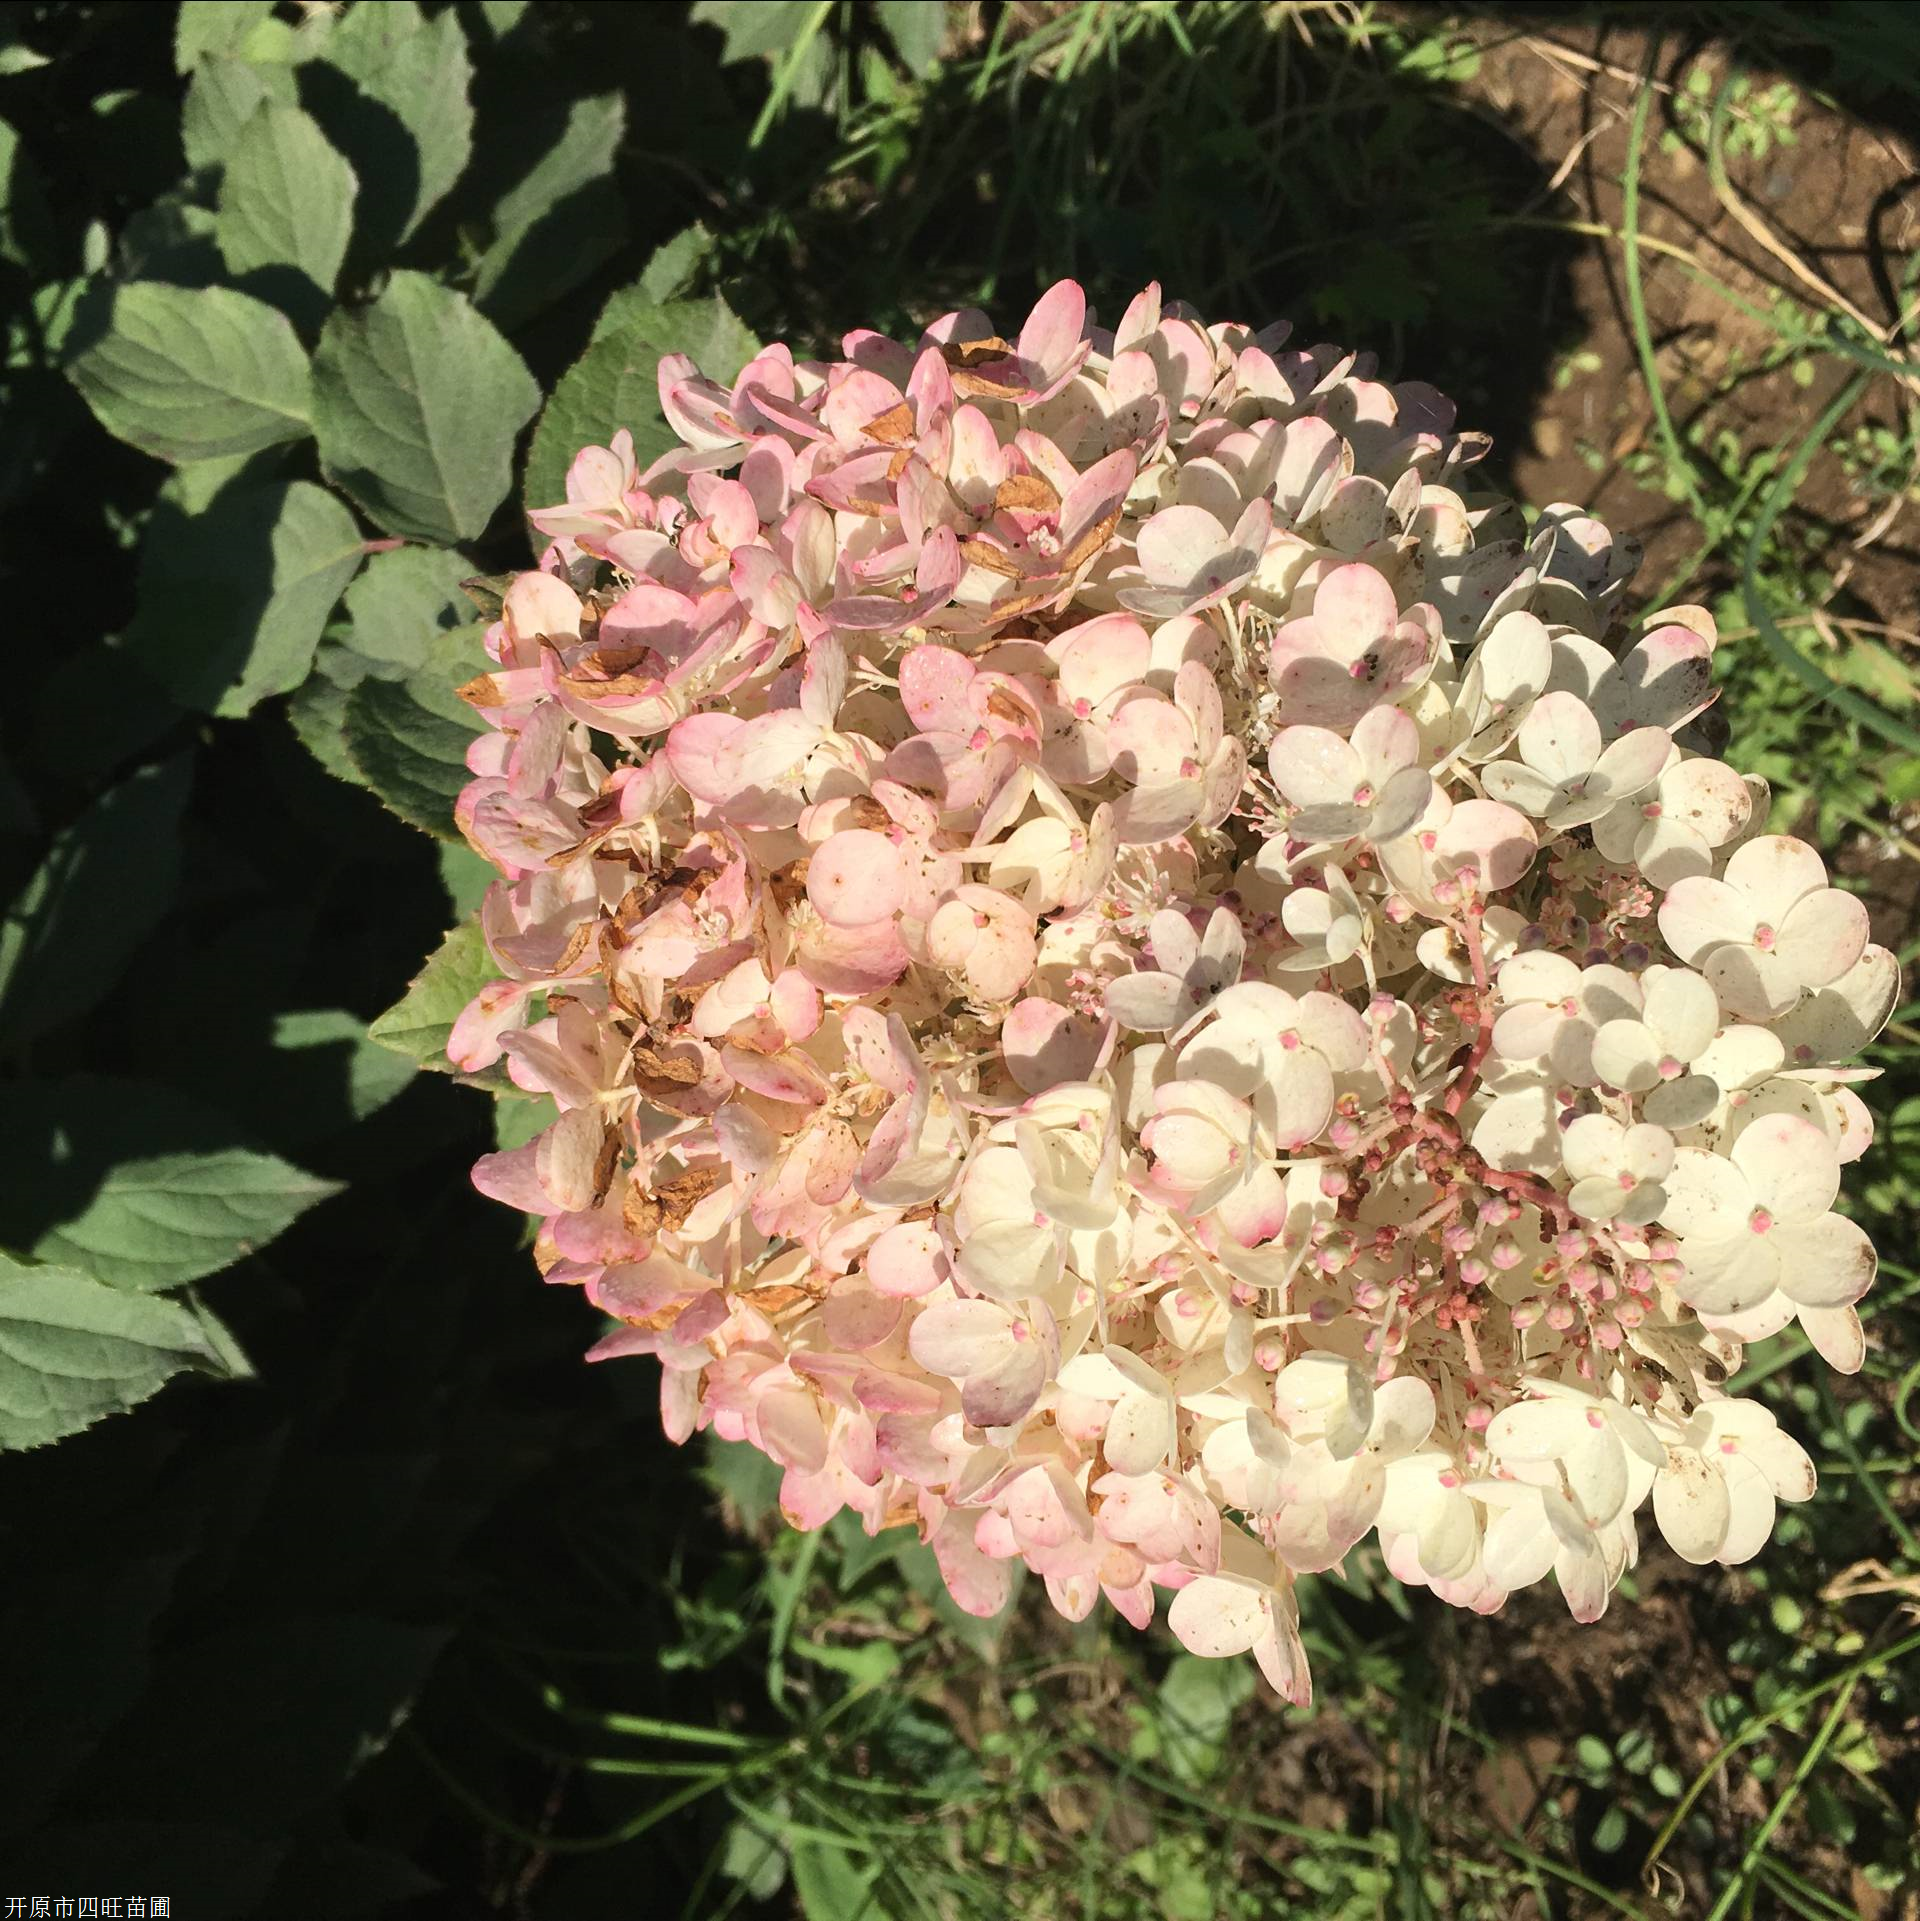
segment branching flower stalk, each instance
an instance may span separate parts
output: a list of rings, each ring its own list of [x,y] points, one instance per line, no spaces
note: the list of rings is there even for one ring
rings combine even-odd
[[[1873,1250],[1831,1203],[1872,1132],[1850,1065],[1890,1012],[1898,970],[1809,846],[1765,831],[1766,790],[1704,751],[1716,628],[1695,605],[1625,621],[1635,551],[1571,505],[1528,516],[1471,488],[1486,443],[1428,386],[1379,381],[1369,358],[1197,317],[1147,288],[1106,331],[1061,282],[1008,341],[979,313],[948,314],[910,345],[856,330],[832,363],[769,347],[724,387],[678,356],[661,362],[660,404],[680,443],[641,472],[625,432],[576,457],[539,566],[513,581],[467,699],[483,723],[458,818],[498,873],[481,919],[499,973],[458,1022],[449,1055],[556,1100],[556,1123],[475,1169],[482,1191],[539,1217],[538,1265],[612,1317],[592,1357],[655,1356],[667,1432],[748,1441],[781,1464],[789,1520],[916,1526],[962,1607],[994,1613],[1022,1560],[1071,1619],[1107,1600],[1206,1655],[1252,1652],[1283,1696],[1309,1696],[1293,1586],[1375,1534],[1393,1576],[1483,1613],[1548,1573],[1589,1621],[1637,1556],[1640,1509],[1689,1561],[1745,1561],[1814,1471],[1764,1407],[1722,1393],[1745,1343],[1796,1321],[1833,1367],[1858,1368]]]

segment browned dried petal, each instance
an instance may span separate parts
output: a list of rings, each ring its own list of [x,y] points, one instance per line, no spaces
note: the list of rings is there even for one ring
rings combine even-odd
[[[648,1238],[660,1232],[678,1230],[698,1204],[725,1182],[726,1170],[718,1168],[696,1168],[646,1187],[637,1179],[629,1185],[623,1203],[623,1221],[629,1232],[640,1238]]]
[[[1061,504],[1060,497],[1052,486],[1041,475],[1011,475],[998,486],[993,504],[996,511],[1012,510],[1048,514],[1057,513]]]
[[[482,673],[461,685],[455,691],[458,698],[477,709],[501,706],[505,701],[504,693],[491,675]]]
[[[1025,570],[1004,549],[993,543],[975,538],[962,543],[962,556],[968,563],[985,571],[1009,578],[1021,578]]]
[[[914,423],[912,411],[906,402],[902,401],[866,423],[863,431],[868,437],[886,444],[897,444],[912,439]]]

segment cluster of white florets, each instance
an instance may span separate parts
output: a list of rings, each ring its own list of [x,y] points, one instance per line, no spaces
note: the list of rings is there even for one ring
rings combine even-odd
[[[621,1323],[594,1352],[658,1358],[667,1431],[747,1440],[780,1463],[789,1519],[916,1525],[963,1607],[994,1612],[1022,1560],[1076,1620],[1104,1594],[1138,1625],[1167,1590],[1172,1630],[1196,1653],[1254,1652],[1281,1693],[1306,1698],[1293,1577],[1334,1566],[1373,1530],[1392,1574],[1483,1612],[1552,1570],[1578,1618],[1595,1618],[1636,1551],[1640,1507],[1688,1560],[1745,1560],[1814,1475],[1765,1408],[1718,1392],[1744,1343],[1796,1319],[1834,1367],[1857,1368],[1872,1248],[1831,1206],[1871,1127],[1847,1066],[1890,1009],[1897,968],[1809,846],[1765,831],[1764,787],[1701,752],[1692,725],[1712,700],[1713,621],[1681,606],[1618,634],[1634,554],[1573,507],[1525,516],[1468,488],[1485,445],[1430,387],[1378,382],[1367,358],[1196,318],[1148,289],[1107,332],[1063,282],[1008,342],[977,312],[947,315],[912,345],[857,331],[832,363],[765,349],[726,388],[666,359],[660,401],[682,445],[637,473],[627,435],[578,455],[563,505],[531,515],[552,543],[492,628],[461,825],[500,872],[482,919],[500,974],[460,1020],[449,1053],[557,1100],[556,1124],[475,1170],[482,1190],[541,1217],[538,1261]]]

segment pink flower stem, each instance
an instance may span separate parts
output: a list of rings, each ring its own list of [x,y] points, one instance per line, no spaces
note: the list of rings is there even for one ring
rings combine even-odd
[[[1460,1077],[1448,1090],[1443,1101],[1444,1111],[1450,1116],[1457,1115],[1476,1084],[1492,1040],[1493,1020],[1491,985],[1481,934],[1481,905],[1471,900],[1464,910],[1462,931],[1479,996],[1479,1023],[1472,1049]]]

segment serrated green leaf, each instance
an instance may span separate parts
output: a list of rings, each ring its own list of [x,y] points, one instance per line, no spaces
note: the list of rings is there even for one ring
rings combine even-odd
[[[60,835],[0,924],[0,1030],[15,1047],[90,1009],[114,987],[142,940],[170,906],[178,870],[178,826],[191,782],[191,757],[182,755],[160,766],[141,770],[105,794]]]
[[[408,238],[458,180],[471,155],[474,116],[469,96],[471,65],[456,10],[448,8],[428,21],[416,5],[354,5],[337,23],[319,58],[300,69],[304,103],[353,165],[362,183],[362,237],[371,258],[380,260]]]
[[[346,592],[344,611],[346,625],[340,641],[387,679],[420,669],[427,663],[433,637],[473,623],[473,609],[461,585],[473,573],[470,561],[452,549],[409,546],[374,555]]]
[[[466,843],[441,843],[436,850],[441,880],[448,897],[450,912],[456,917],[465,917],[477,911],[487,890],[500,876],[495,868]]]
[[[695,222],[654,250],[634,287],[610,297],[596,323],[592,337],[596,341],[623,324],[623,301],[632,306],[659,306],[685,294],[713,246],[713,237],[704,225]]]
[[[877,17],[910,73],[922,77],[936,66],[945,43],[949,21],[945,0],[876,0]]]
[[[282,65],[256,65],[239,59],[213,58],[196,68],[182,109],[181,136],[189,168],[197,170],[221,166],[260,106],[269,102],[291,107],[297,102],[297,83],[291,70]]]
[[[759,348],[756,339],[719,298],[658,304],[635,299],[630,292],[614,295],[593,344],[557,385],[532,436],[525,477],[525,503],[537,508],[563,499],[567,469],[580,446],[606,443],[618,428],[630,429],[641,467],[678,442],[658,408],[657,368],[663,353],[688,353],[704,373],[726,385]]]
[[[579,188],[609,173],[625,130],[625,107],[622,95],[614,92],[572,101],[557,138],[514,187],[503,194],[494,211],[495,230],[503,236],[525,226],[562,203]],[[485,279],[486,267],[483,259],[479,278]]]
[[[342,731],[348,752],[367,785],[389,810],[416,826],[445,840],[459,838],[453,817],[454,802],[471,777],[464,756],[475,735],[472,717],[440,677],[421,675],[403,683],[367,678],[347,694]]]
[[[332,670],[340,663],[354,658],[344,650],[324,644],[316,654],[315,669],[288,698],[287,717],[298,739],[327,771],[347,784],[365,786],[365,781],[346,748],[344,732],[346,700],[363,675],[353,666],[344,680],[333,679]]]
[[[314,670],[292,695],[287,712],[297,735],[327,770],[344,781],[365,787],[367,781],[347,749],[344,731],[348,695],[365,678],[400,679],[424,668],[445,636],[471,623],[472,607],[462,585],[471,565],[454,550],[411,546],[373,555],[346,591],[342,620],[331,629],[315,653]]]
[[[489,953],[477,920],[469,920],[449,932],[398,1003],[374,1020],[368,1028],[368,1038],[427,1069],[455,1075],[458,1071],[446,1055],[447,1044],[458,1016],[485,985],[501,976]]]
[[[237,53],[255,27],[272,13],[272,0],[183,0],[176,17],[174,50],[176,71],[185,75],[210,58]]]
[[[112,1286],[146,1292],[166,1291],[222,1269],[266,1244],[338,1186],[238,1140],[233,1123],[196,1100],[159,1085],[76,1075],[62,1080],[15,1083],[9,1094],[17,1153],[0,1162],[0,1223],[38,1259],[79,1269]]]
[[[330,317],[314,361],[314,411],[322,461],[327,473],[388,530],[449,544],[479,536],[509,489],[512,451],[519,430],[539,404],[539,390],[517,353],[465,298],[418,273],[400,272],[371,306]]]
[[[570,292],[625,243],[625,204],[612,183],[613,161],[626,128],[623,96],[613,93],[572,102],[556,139],[524,178],[501,198],[494,215],[495,239],[475,269],[474,303],[500,326],[509,328]]]
[[[163,497],[148,524],[142,553],[140,601],[126,644],[139,665],[186,706],[225,716],[245,715],[264,698],[289,691],[306,679],[328,617],[364,556],[364,540],[344,505],[310,481],[229,486],[201,514],[186,514]]]
[[[76,1433],[108,1415],[129,1410],[152,1395],[173,1376],[189,1369],[224,1377],[233,1373],[226,1346],[215,1337],[195,1304],[128,1293],[65,1267],[26,1265],[0,1253],[0,1450],[27,1449]]]
[[[271,306],[227,288],[184,289],[155,283],[136,283],[105,292],[75,321],[74,340],[88,342],[69,358],[68,375],[108,432],[153,455],[177,463],[252,452],[311,433],[308,360],[288,319]]]
[[[251,116],[227,158],[220,188],[215,238],[232,274],[260,276],[260,289],[300,318],[315,323],[326,313],[351,235],[357,183],[352,170],[309,116],[297,109],[268,101]]]

